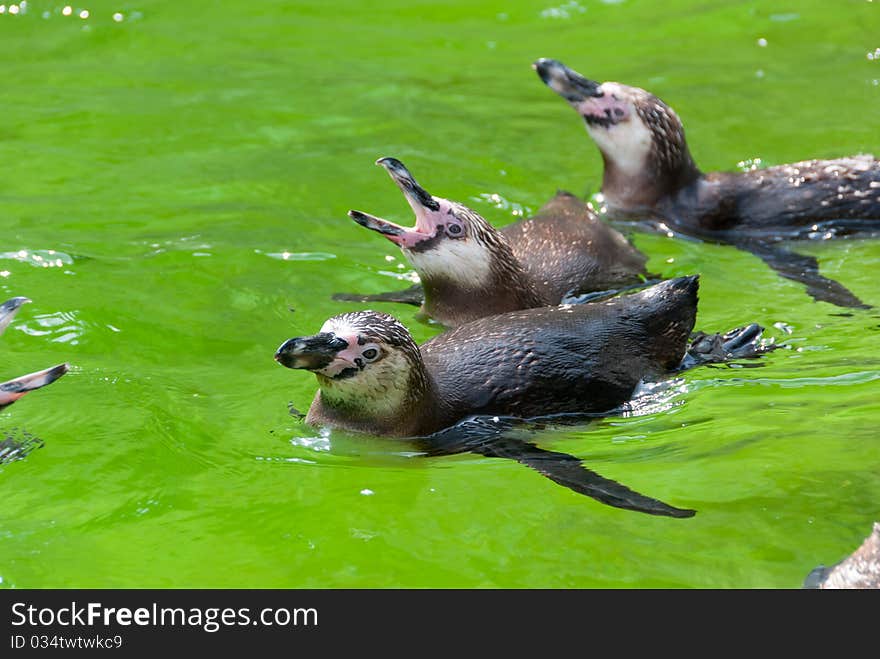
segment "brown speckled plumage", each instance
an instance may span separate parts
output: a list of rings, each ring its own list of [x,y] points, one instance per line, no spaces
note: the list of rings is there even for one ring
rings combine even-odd
[[[602,222],[585,203],[568,193],[560,192],[534,216],[497,230],[476,212],[461,204],[455,204],[458,216],[466,221],[471,228],[470,237],[486,246],[491,257],[491,277],[481,285],[473,280],[466,286],[445,278],[431,278],[420,273],[425,295],[424,312],[447,327],[453,327],[478,318],[514,310],[559,304],[565,296],[626,287],[644,281],[646,258],[625,237]]]
[[[501,232],[509,242],[514,255],[549,304],[557,304],[565,295],[617,289],[639,283],[647,274],[645,268],[647,257],[635,248],[623,235],[609,227],[581,200],[569,193],[560,191],[532,217],[503,227]]]

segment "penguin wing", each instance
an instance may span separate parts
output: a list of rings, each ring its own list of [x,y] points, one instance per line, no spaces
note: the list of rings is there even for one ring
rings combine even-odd
[[[825,277],[819,273],[819,265],[817,259],[813,256],[798,254],[781,247],[761,241],[734,242],[735,246],[757,256],[782,277],[806,285],[807,293],[816,300],[848,308],[871,308],[871,305],[866,304],[839,282]]]
[[[584,467],[581,460],[569,454],[542,449],[534,444],[515,437],[505,436],[504,431],[518,424],[509,420],[498,420],[475,417],[453,427],[430,436],[424,441],[429,442],[427,452],[433,456],[470,452],[490,457],[511,459],[533,469],[550,480],[577,493],[585,495],[610,506],[655,515],[682,518],[694,516],[697,511],[675,507],[637,492]]]

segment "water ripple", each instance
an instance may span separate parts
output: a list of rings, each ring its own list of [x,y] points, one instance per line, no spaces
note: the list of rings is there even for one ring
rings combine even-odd
[[[765,378],[734,378],[723,380],[709,380],[692,383],[692,389],[699,389],[705,386],[743,385],[752,386],[778,386],[782,388],[797,388],[811,386],[845,386],[866,384],[880,379],[880,372],[874,371],[865,371],[825,377],[806,377],[785,379]]]
[[[77,311],[61,311],[56,313],[38,315],[31,321],[18,323],[14,328],[32,336],[52,336],[49,341],[76,345],[86,329],[85,323],[77,319]]]

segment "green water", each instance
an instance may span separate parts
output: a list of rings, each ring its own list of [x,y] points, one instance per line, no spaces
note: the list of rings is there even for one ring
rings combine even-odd
[[[288,403],[306,410],[316,387],[314,376],[278,367],[271,354],[289,336],[315,332],[328,316],[363,305],[331,301],[334,291],[389,291],[409,271],[395,247],[347,219],[349,207],[411,223],[406,202],[373,160],[390,154],[403,160],[430,192],[470,204],[498,226],[536,209],[560,187],[585,195],[597,190],[602,163],[577,117],[529,68],[536,57],[555,57],[587,75],[650,88],[679,111],[702,169],[732,169],[749,157],[770,164],[880,150],[880,54],[880,2],[559,2],[173,2],[84,2],[64,17],[62,2],[33,2],[17,15],[0,14],[3,78],[0,88],[0,293],[32,298],[0,340],[4,379],[64,361],[73,365],[68,376],[0,413],[0,429],[32,432],[46,443],[26,458],[0,467],[0,587],[592,587],[798,588],[812,567],[837,561],[857,547],[880,515],[880,313],[819,304],[746,252],[646,233],[631,236],[656,273],[703,276],[697,328],[714,332],[756,320],[791,347],[766,356],[763,369],[700,368],[684,374],[666,405],[645,416],[608,418],[590,427],[547,429],[533,436],[541,446],[579,456],[590,469],[671,504],[699,510],[695,518],[678,520],[615,509],[562,488],[518,463],[467,454],[437,459],[414,458],[393,441],[313,431],[288,413]],[[880,242],[841,239],[801,247],[820,260],[822,271],[874,305],[880,305]],[[383,304],[424,341],[437,331],[414,320],[415,308]]]

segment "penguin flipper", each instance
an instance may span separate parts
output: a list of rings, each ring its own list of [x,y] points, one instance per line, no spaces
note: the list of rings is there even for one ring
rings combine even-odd
[[[510,459],[533,469],[552,481],[575,492],[588,496],[609,506],[655,515],[679,518],[693,517],[696,510],[678,508],[639,493],[584,467],[580,459],[569,454],[541,449],[534,444],[515,437],[505,436],[497,431],[513,428],[517,423],[504,420],[500,421],[496,418],[491,420],[474,419],[468,424],[462,424],[430,436],[427,453],[433,456],[469,452],[486,456]]]
[[[423,290],[420,284],[416,284],[405,290],[374,294],[337,293],[332,296],[333,300],[340,301],[363,302],[387,302],[407,304],[415,306],[421,306],[424,300]]]
[[[825,302],[847,308],[871,308],[871,305],[866,304],[839,282],[825,277],[819,273],[819,265],[817,259],[812,256],[799,254],[777,246],[760,241],[734,243],[737,247],[753,254],[761,259],[782,277],[802,284],[807,288],[807,293],[817,301]]]
[[[528,442],[504,437],[503,441],[487,443],[474,451],[489,457],[501,457],[515,460],[537,471],[552,481],[576,492],[590,497],[609,506],[655,515],[679,518],[691,517],[697,514],[695,510],[678,508],[634,491],[621,484],[584,467],[580,460],[574,456],[564,453],[542,449]]]

